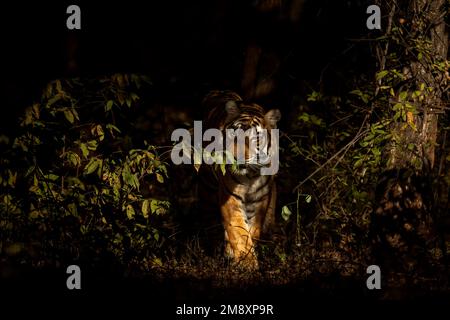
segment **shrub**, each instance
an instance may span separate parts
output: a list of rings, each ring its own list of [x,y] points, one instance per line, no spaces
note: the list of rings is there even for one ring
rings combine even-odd
[[[160,247],[160,222],[169,211],[170,205],[168,200],[153,198],[151,193],[142,193],[142,189],[152,183],[164,184],[167,177],[166,165],[158,155],[157,148],[144,141],[134,141],[130,138],[133,127],[131,120],[140,105],[139,93],[142,88],[149,89],[150,83],[145,76],[116,74],[102,79],[85,79],[57,80],[48,84],[40,102],[29,107],[21,120],[19,133],[14,139],[4,139],[0,171],[0,255],[14,256],[20,260],[42,265],[78,260],[98,261],[106,257],[125,264],[134,260],[142,262],[155,258],[156,248]]]

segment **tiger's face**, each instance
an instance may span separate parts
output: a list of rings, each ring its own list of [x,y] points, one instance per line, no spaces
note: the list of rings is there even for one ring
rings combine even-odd
[[[227,101],[225,108],[227,116],[221,128],[225,133],[227,150],[230,151],[231,155],[237,163],[234,172],[236,174],[243,175],[252,173],[254,174],[259,173],[260,169],[265,166],[270,166],[273,149],[277,147],[277,143],[272,140],[271,130],[277,128],[277,123],[281,117],[281,112],[277,109],[273,109],[265,113],[263,109],[258,105],[254,104],[245,104],[241,102],[231,101]]]

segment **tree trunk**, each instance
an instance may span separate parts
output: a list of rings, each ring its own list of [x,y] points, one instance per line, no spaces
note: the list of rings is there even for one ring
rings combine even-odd
[[[386,34],[391,37],[393,28],[399,28],[403,31],[397,39],[390,38],[385,46],[378,48],[377,52],[381,71],[385,69],[390,53],[395,52],[397,56],[397,64],[402,66],[403,80],[394,92],[395,98],[391,99],[390,106],[399,102],[406,106],[401,117],[390,126],[392,139],[385,151],[387,162],[385,169],[378,183],[377,196],[371,227],[376,262],[392,277],[398,277],[393,282],[400,284],[402,280],[398,279],[399,274],[403,274],[406,278],[416,280],[420,274],[436,275],[433,266],[433,259],[440,259],[442,253],[437,245],[435,229],[433,225],[433,205],[431,189],[431,175],[435,162],[435,149],[438,138],[438,115],[444,111],[443,96],[447,89],[447,77],[444,69],[437,69],[437,64],[446,62],[448,43],[444,20],[444,8],[445,0],[391,0],[383,3],[382,12],[389,13]]]
[[[425,50],[429,50],[430,57],[423,57],[419,60],[410,47],[405,49],[404,55],[409,58],[402,69],[406,81],[410,80],[411,86],[419,89],[425,84],[425,88],[432,88],[433,92],[428,92],[424,99],[418,103],[410,100],[411,105],[415,106],[418,113],[414,115],[412,111],[407,111],[407,121],[409,125],[405,127],[403,123],[396,123],[392,130],[394,140],[390,149],[388,165],[388,169],[396,169],[412,167],[420,171],[432,169],[435,162],[435,149],[437,138],[438,115],[443,109],[442,96],[446,87],[446,78],[444,73],[436,74],[434,63],[440,61],[445,61],[447,57],[448,41],[448,36],[445,31],[443,8],[445,0],[412,0],[405,9],[406,15],[411,21],[403,20],[402,16],[397,16],[398,20],[404,21],[410,25],[410,31],[418,41],[429,41]],[[415,146],[415,149],[408,148],[411,144]],[[394,1],[393,5],[400,5]]]

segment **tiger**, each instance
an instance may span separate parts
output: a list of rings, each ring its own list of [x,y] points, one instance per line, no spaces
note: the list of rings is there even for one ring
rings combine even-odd
[[[275,221],[276,184],[274,175],[262,175],[260,170],[262,165],[250,161],[249,139],[245,140],[245,163],[232,169],[229,164],[224,173],[217,165],[201,165],[199,172],[200,179],[199,188],[199,200],[202,204],[203,213],[214,219],[220,212],[221,228],[223,235],[225,256],[231,259],[233,263],[253,269],[258,269],[258,261],[255,249],[255,243],[260,239],[261,235],[269,232]],[[223,134],[228,129],[254,129],[258,130],[266,129],[270,136],[271,130],[277,128],[277,123],[281,117],[279,109],[272,109],[267,112],[259,105],[252,103],[246,103],[237,93],[230,91],[212,91],[203,99],[203,105],[207,112],[206,119],[203,123],[205,129],[212,128],[219,129]],[[238,148],[236,139],[231,149],[234,157]],[[276,147],[268,138],[268,150]]]

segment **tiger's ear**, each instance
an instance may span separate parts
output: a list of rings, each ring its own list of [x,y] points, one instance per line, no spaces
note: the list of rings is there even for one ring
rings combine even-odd
[[[277,128],[277,123],[281,118],[281,113],[279,109],[271,109],[266,113],[264,117],[266,125],[270,128],[272,129]]]
[[[241,112],[236,102],[231,100],[226,103],[225,108],[227,115],[226,123],[236,118],[240,115]]]

